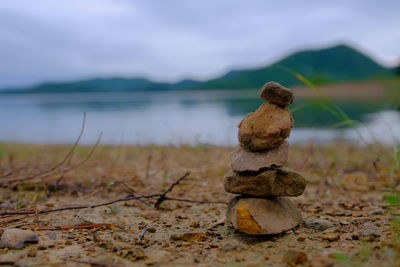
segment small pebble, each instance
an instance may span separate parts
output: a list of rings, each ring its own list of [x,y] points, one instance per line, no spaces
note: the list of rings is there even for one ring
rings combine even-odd
[[[143,217],[147,219],[158,219],[160,217],[160,213],[156,210],[149,210],[151,211],[147,211],[143,213]]]
[[[300,264],[304,264],[307,260],[307,254],[303,253],[305,252],[298,251],[290,250],[286,252],[285,253],[283,257],[283,262],[290,266],[295,266]]]
[[[340,236],[336,233],[327,233],[320,236],[323,240],[331,241],[330,242],[339,240]]]
[[[323,220],[311,218],[304,221],[303,222],[304,227],[307,228],[316,230],[321,231],[323,231],[329,228],[333,227],[333,224],[326,220]]]
[[[37,255],[37,250],[31,249],[30,251],[29,249],[28,256],[29,257],[36,257]]]
[[[306,238],[303,236],[301,236],[297,238],[297,241],[304,241]]]
[[[36,243],[38,242],[38,238],[36,234],[32,231],[31,230],[13,229],[6,229],[1,237],[1,239],[3,246],[12,249],[20,249],[24,247],[25,243]]]
[[[380,234],[374,231],[371,230],[367,230],[362,232],[363,237],[370,237],[377,238],[381,236]]]
[[[378,210],[373,210],[368,212],[368,215],[380,215],[384,214],[384,210],[382,209],[376,209]]]
[[[363,224],[364,228],[369,229],[377,229],[380,227],[377,227],[374,223],[370,222],[367,222]]]
[[[196,222],[192,222],[191,225],[191,227],[195,228],[199,228],[200,227],[200,223]]]

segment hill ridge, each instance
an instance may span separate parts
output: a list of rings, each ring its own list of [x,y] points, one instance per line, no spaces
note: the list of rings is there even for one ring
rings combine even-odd
[[[155,82],[145,78],[141,77],[128,78],[124,77],[112,77],[108,78],[100,77],[89,79],[75,81],[43,83],[38,85],[19,90],[18,93],[79,92],[113,92],[136,91],[153,91],[203,89],[241,89],[260,88],[265,81],[274,80],[286,86],[294,86],[302,83],[289,71],[298,72],[317,84],[321,84],[348,81],[371,79],[379,77],[391,77],[394,73],[394,69],[384,67],[365,54],[350,46],[343,44],[339,44],[331,47],[318,49],[309,49],[293,53],[267,66],[243,69],[234,69],[217,78],[212,79],[205,81],[200,81],[189,79],[185,79],[175,83],[161,82]],[[7,92],[17,93],[15,90],[7,90]]]

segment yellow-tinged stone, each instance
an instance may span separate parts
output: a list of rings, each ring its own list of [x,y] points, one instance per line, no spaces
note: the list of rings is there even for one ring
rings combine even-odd
[[[253,218],[250,213],[246,205],[244,204],[239,204],[237,208],[237,228],[238,230],[248,234],[258,234],[261,232],[261,228]]]
[[[191,242],[198,241],[205,241],[207,238],[206,234],[201,232],[190,232],[186,233],[183,233],[173,234],[171,237],[172,240],[179,241]]]
[[[287,198],[281,197],[267,199],[261,198],[255,198],[243,196],[236,196],[229,201],[226,217],[226,221],[236,229],[247,234],[256,235],[278,234],[294,228],[300,223],[302,219],[300,211],[296,207],[296,205]]]

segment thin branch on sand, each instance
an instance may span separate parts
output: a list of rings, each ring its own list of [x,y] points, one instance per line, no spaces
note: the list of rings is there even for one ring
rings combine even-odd
[[[139,237],[139,240],[142,240],[147,232],[148,230],[148,224],[144,223],[145,227],[144,231],[143,231]]]
[[[98,261],[90,260],[72,259],[68,259],[71,261],[77,263],[93,266],[104,267],[120,267],[121,265],[110,264]]]
[[[41,226],[34,229],[36,230],[60,230],[79,229],[85,229],[96,228],[100,228],[104,227],[109,228],[114,226],[118,226],[115,224],[106,224],[102,223],[104,224],[96,224],[80,225],[76,225],[58,226],[54,226],[56,227],[50,226]]]
[[[74,169],[76,169],[80,167],[86,163],[91,157],[95,151],[99,144],[101,140],[102,136],[102,132],[101,132],[98,137],[95,144],[91,149],[85,159],[84,159],[79,163],[66,169],[62,170],[61,174],[57,180],[55,185],[59,185],[62,180],[65,176],[66,173]]]
[[[0,212],[0,216],[16,215],[37,214],[43,214],[60,211],[69,210],[74,210],[92,208],[106,206],[120,202],[124,202],[132,200],[139,200],[156,198],[156,202],[154,205],[155,208],[160,208],[161,204],[165,201],[177,201],[194,203],[203,204],[226,204],[226,202],[220,201],[203,201],[187,199],[176,198],[168,197],[167,194],[177,185],[184,179],[189,176],[190,172],[187,171],[164,191],[165,192],[159,193],[150,194],[142,195],[129,195],[125,197],[120,198],[105,202],[97,203],[98,204],[84,205],[68,206],[59,208],[49,209],[34,211],[36,210],[14,211],[8,211]]]
[[[169,186],[169,188],[161,194],[154,205],[155,208],[160,208],[161,203],[166,200],[166,195],[170,192],[171,192],[173,188],[177,185],[184,179],[188,176],[189,176],[190,172],[186,172],[186,173]]]
[[[147,180],[149,177],[150,168],[152,159],[152,155],[150,154],[148,157],[146,166],[145,179]]]
[[[16,179],[15,178],[10,181],[6,181],[0,185],[6,185],[18,183],[23,182],[37,178],[48,176],[51,173],[59,168],[64,165],[73,154],[74,151],[76,147],[77,147],[84,132],[86,121],[86,111],[83,115],[83,118],[80,132],[75,142],[69,151],[65,156],[62,161],[50,168],[46,170],[29,176]]]

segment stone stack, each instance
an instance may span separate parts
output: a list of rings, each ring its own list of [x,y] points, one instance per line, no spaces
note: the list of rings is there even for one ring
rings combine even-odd
[[[257,235],[268,234],[277,234],[291,229],[297,226],[302,220],[301,214],[292,201],[287,198],[302,195],[305,189],[306,181],[302,176],[284,166],[288,159],[289,144],[285,139],[289,137],[294,122],[288,107],[292,102],[294,97],[292,91],[275,82],[268,82],[261,89],[260,98],[269,101],[264,103],[254,112],[250,113],[240,122],[238,138],[241,145],[231,153],[231,169],[224,179],[224,187],[227,192],[240,195],[230,200],[226,217],[228,223],[238,230],[247,234]]]

